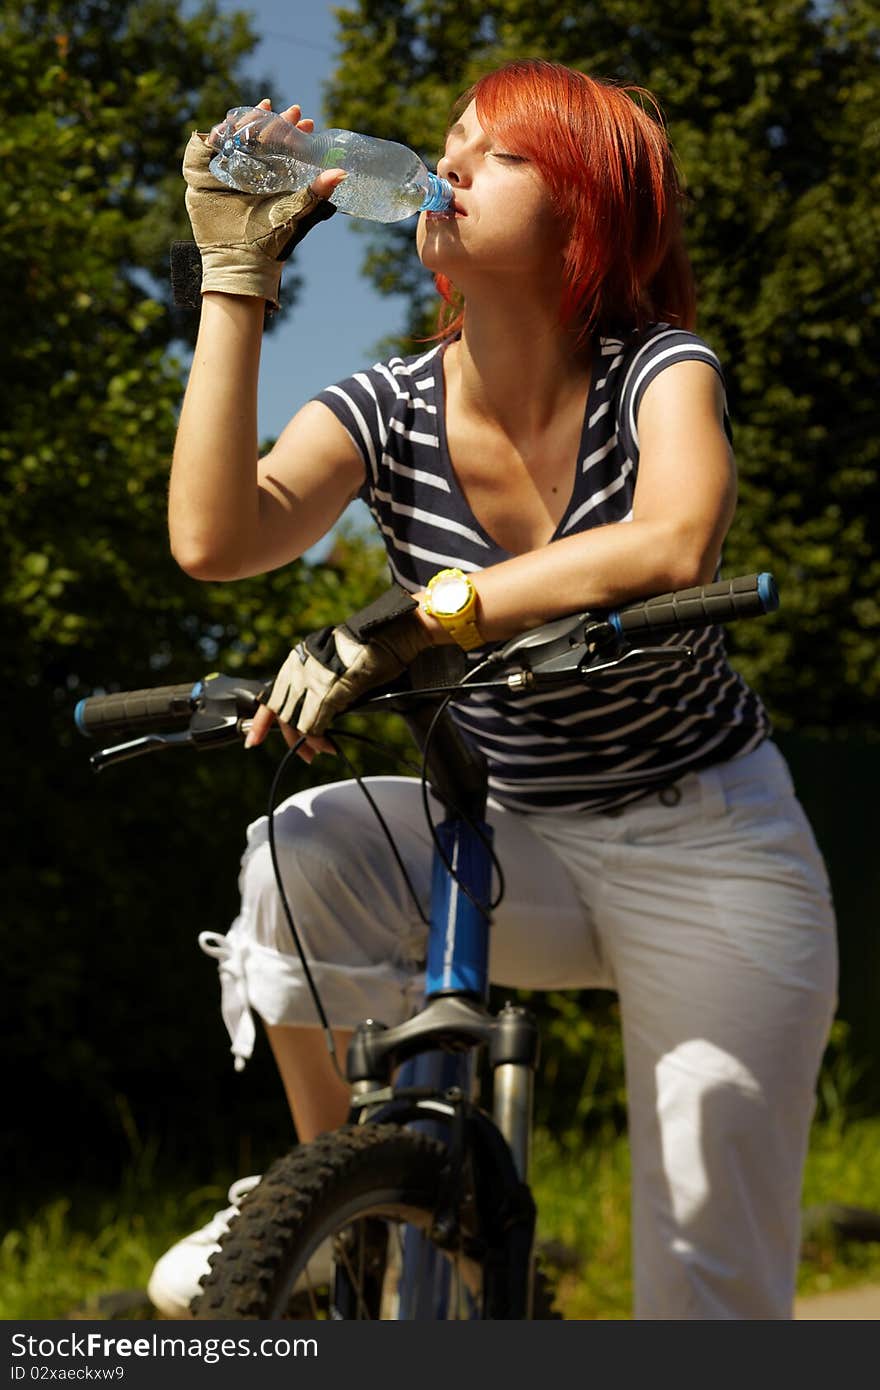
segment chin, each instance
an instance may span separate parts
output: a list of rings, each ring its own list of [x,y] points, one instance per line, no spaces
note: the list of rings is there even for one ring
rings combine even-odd
[[[439,273],[453,277],[453,267],[462,265],[461,243],[448,236],[439,237],[431,233],[430,226],[423,235],[420,227],[416,247],[419,258],[425,268],[433,273]]]

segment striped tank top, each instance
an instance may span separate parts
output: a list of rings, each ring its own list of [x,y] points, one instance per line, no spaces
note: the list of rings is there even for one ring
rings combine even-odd
[[[490,794],[505,807],[522,812],[608,811],[672,783],[686,773],[752,750],[768,735],[770,722],[757,696],[727,662],[722,629],[711,627],[642,642],[692,647],[695,664],[663,666],[537,692],[477,691],[453,707],[458,724],[488,758]],[[418,355],[392,358],[326,389],[317,397],[342,424],[363,456],[366,480],[360,492],[381,531],[393,577],[410,592],[422,588],[439,568],[456,567],[470,573],[510,558],[477,521],[458,483],[447,448],[442,357],[444,343]],[[639,458],[638,417],[640,401],[652,379],[674,362],[704,360],[722,374],[717,357],[698,336],[659,323],[636,337],[597,339],[573,492],[553,539],[630,519]],[[471,656],[476,661],[490,649],[489,644]]]

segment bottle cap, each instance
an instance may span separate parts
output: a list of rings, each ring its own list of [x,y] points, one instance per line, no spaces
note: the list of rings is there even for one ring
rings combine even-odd
[[[445,211],[451,206],[454,196],[454,190],[447,180],[435,174],[428,172],[428,178],[429,182],[424,199],[419,210],[423,211],[440,212]]]

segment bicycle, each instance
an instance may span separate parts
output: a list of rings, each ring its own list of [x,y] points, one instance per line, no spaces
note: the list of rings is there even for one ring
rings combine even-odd
[[[509,1000],[495,1015],[488,1010],[488,938],[492,910],[504,889],[485,811],[486,761],[465,741],[448,714],[448,704],[472,691],[504,685],[509,691],[601,678],[603,673],[634,665],[692,661],[689,647],[664,645],[667,634],[775,611],[779,594],[770,574],[752,575],[664,595],[604,613],[577,613],[521,635],[462,672],[468,661],[457,648],[432,649],[419,658],[408,682],[373,694],[361,705],[402,711],[422,751],[422,795],[435,846],[424,1007],[405,1023],[390,1028],[366,1019],[355,1032],[345,1067],[351,1090],[350,1118],[340,1129],[299,1146],[274,1162],[241,1204],[193,1307],[195,1318],[536,1319],[556,1316],[534,1261],[535,1204],[528,1185],[533,1089],[540,1047],[534,1014]],[[93,697],[78,704],[77,726],[92,737],[137,734],[121,745],[105,748],[91,758],[96,771],[121,760],[176,746],[214,747],[241,741],[265,684],[214,674],[195,684]],[[473,1096],[478,1053],[487,1059],[491,1073],[491,1115]],[[331,1052],[332,1038],[291,918],[287,913]],[[434,826],[428,801],[430,786],[447,816]],[[270,840],[283,903],[271,830],[271,815],[283,761],[270,792]],[[661,639],[653,646],[631,646],[640,632]],[[438,667],[438,656],[454,654],[457,672]],[[491,890],[493,863],[501,883],[494,901]],[[313,1271],[330,1258],[330,1274]]]

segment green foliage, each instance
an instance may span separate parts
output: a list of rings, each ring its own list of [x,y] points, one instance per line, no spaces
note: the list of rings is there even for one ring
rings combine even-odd
[[[536,1121],[555,1134],[583,1136],[625,1131],[626,1125],[626,1092],[619,1006],[616,997],[601,991],[549,991],[518,990],[517,998],[535,1012],[541,1029],[540,1081],[536,1093]]]
[[[806,1210],[820,1211],[836,1204],[875,1213],[880,1209],[880,1120],[861,1118],[843,1122],[836,1111],[831,1122],[816,1122],[813,1128],[805,1171],[802,1206]],[[856,1284],[880,1281],[880,1240],[859,1241],[846,1239],[832,1230],[814,1227],[802,1251],[798,1285],[801,1294],[812,1294]]]
[[[785,0],[769,6],[733,0],[684,0],[674,8],[657,0],[613,0],[573,5],[550,0],[363,0],[340,11],[340,63],[328,93],[332,121],[415,144],[427,158],[437,158],[451,102],[479,75],[511,57],[537,56],[560,61],[602,77],[644,85],[659,97],[689,190],[689,241],[700,288],[700,329],[720,354],[727,370],[741,476],[741,508],[726,550],[726,572],[772,569],[780,585],[784,607],[771,623],[742,624],[733,634],[737,664],[763,693],[779,726],[819,732],[873,728],[880,684],[878,582],[880,578],[876,370],[880,313],[874,273],[880,252],[880,6],[876,0]],[[410,227],[371,231],[365,267],[380,291],[410,296],[409,332],[424,331],[434,291],[412,253]]]
[[[203,601],[176,571],[164,539],[165,483],[182,383],[181,366],[167,353],[179,330],[167,306],[167,253],[172,235],[187,235],[178,163],[187,132],[234,87],[234,68],[255,43],[245,24],[218,19],[210,10],[187,22],[167,0],[138,5],[97,3],[20,5],[4,0],[2,8],[7,117],[0,135],[0,192],[6,212],[0,259],[0,330],[8,392],[0,455],[5,484],[0,504],[4,533],[3,623],[15,637],[16,671],[39,693],[51,687],[76,693],[99,684],[147,682],[165,659],[194,651],[184,625]],[[130,619],[139,613],[140,649]],[[128,641],[119,642],[121,622],[128,628]]]
[[[630,1186],[630,1156],[626,1140],[607,1131],[586,1144],[580,1136],[561,1141],[542,1129],[535,1137],[531,1182],[537,1206],[537,1244],[542,1263],[554,1286],[556,1305],[567,1320],[619,1320],[631,1317],[632,1290]]]
[[[152,1311],[144,1292],[154,1261],[186,1230],[197,1229],[226,1204],[227,1183],[186,1187],[157,1172],[151,1160],[140,1160],[127,1167],[111,1196],[86,1189],[52,1201],[12,1221],[0,1239],[0,1319],[83,1317],[142,1316]]]
[[[864,1107],[858,1096],[860,1084],[869,1069],[867,1059],[857,1057],[853,1046],[851,1026],[844,1019],[837,1019],[832,1026],[817,1087],[817,1120],[826,1136],[839,1135],[855,1120],[862,1117]]]

